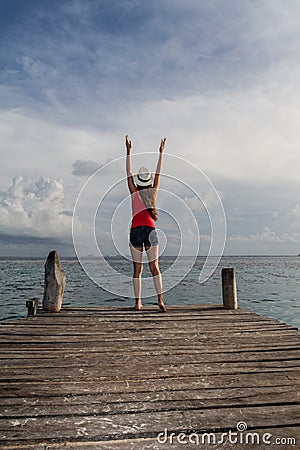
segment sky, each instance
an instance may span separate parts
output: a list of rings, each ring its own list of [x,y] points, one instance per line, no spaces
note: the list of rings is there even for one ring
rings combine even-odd
[[[166,254],[178,251],[179,229],[184,233],[186,255],[195,252],[195,233],[192,224],[195,217],[200,235],[200,252],[206,253],[213,237],[209,219],[220,206],[213,191],[217,193],[225,213],[227,226],[225,255],[292,255],[300,253],[300,200],[299,196],[300,138],[299,130],[300,116],[300,4],[298,0],[156,0],[147,2],[139,0],[0,0],[0,104],[1,160],[0,183],[0,256],[45,256],[51,249],[57,249],[62,256],[73,256],[72,219],[76,220],[76,239],[82,253],[95,254],[95,248],[84,240],[96,223],[97,244],[105,254],[119,254],[118,245],[127,253],[130,208],[122,159],[125,155],[124,136],[128,133],[133,142],[133,171],[147,163],[154,172],[160,138],[167,136],[167,144],[161,188],[166,190],[157,201],[161,212],[158,227],[167,243]],[[75,206],[89,179],[99,168],[98,179],[78,218]],[[110,242],[112,228],[119,243]],[[191,168],[191,164],[199,169],[199,179]],[[108,190],[110,180],[117,184]],[[169,182],[176,175],[176,183]],[[200,192],[201,200],[194,194]]]

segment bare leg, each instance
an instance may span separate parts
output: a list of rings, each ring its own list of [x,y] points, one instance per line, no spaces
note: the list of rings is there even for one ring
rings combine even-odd
[[[151,246],[147,246],[146,248],[146,252],[148,259],[149,266],[153,279],[154,284],[158,298],[158,302],[161,312],[165,312],[167,311],[165,306],[164,301],[162,290],[162,279],[159,267],[158,260],[158,245],[155,245]]]
[[[135,302],[135,309],[139,310],[143,308],[142,302],[141,300],[142,282],[141,277],[143,268],[142,257],[142,251],[143,251],[142,247],[138,247],[136,248],[132,246],[130,246],[132,257],[134,269],[133,278],[133,286],[136,304]]]

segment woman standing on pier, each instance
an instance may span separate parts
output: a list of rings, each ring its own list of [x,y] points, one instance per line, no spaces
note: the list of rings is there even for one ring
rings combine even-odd
[[[132,220],[130,234],[130,246],[133,263],[133,284],[135,299],[136,300],[135,309],[139,310],[143,307],[141,298],[143,261],[142,263],[143,248],[145,248],[151,273],[158,298],[158,304],[161,312],[166,312],[162,291],[162,280],[158,262],[158,240],[154,222],[158,219],[156,208],[156,199],[160,181],[160,175],[162,164],[162,156],[165,148],[166,138],[162,139],[159,148],[159,157],[154,178],[147,168],[141,167],[138,174],[134,176],[132,175],[130,153],[131,155],[132,143],[126,134],[126,148],[127,152],[126,163],[126,169],[128,186],[132,199]]]

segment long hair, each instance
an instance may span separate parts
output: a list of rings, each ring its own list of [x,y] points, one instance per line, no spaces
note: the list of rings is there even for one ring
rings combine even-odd
[[[140,186],[137,186],[137,188],[144,204],[151,218],[156,222],[158,218],[158,214],[156,209],[156,205],[155,198],[156,198],[155,194],[156,192],[154,188],[148,186],[144,187]]]

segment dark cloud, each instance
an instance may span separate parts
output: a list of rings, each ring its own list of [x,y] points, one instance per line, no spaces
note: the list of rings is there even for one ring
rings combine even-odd
[[[87,176],[91,175],[100,168],[99,164],[93,161],[79,160],[77,160],[73,163],[72,168],[73,168],[72,173],[75,176]]]
[[[50,247],[57,245],[65,245],[69,246],[73,244],[63,239],[56,239],[52,237],[45,237],[26,235],[16,235],[0,233],[0,243],[7,245],[13,244],[14,245],[36,245],[45,244]]]
[[[295,24],[289,15],[282,17],[278,14],[278,4],[270,11],[269,2],[198,2],[190,0],[183,2],[166,0],[146,2],[140,0],[106,1],[63,0],[59,2],[26,0],[26,2],[14,1],[14,8],[6,6],[11,2],[1,2],[7,21],[2,37],[2,48],[0,58],[4,67],[3,79],[8,85],[15,84],[26,89],[28,96],[27,102],[34,96],[44,108],[49,104],[49,90],[54,84],[57,96],[63,104],[70,105],[78,104],[85,109],[86,118],[91,121],[91,103],[99,102],[107,108],[115,108],[116,101],[122,108],[126,102],[142,101],[149,97],[156,98],[201,94],[208,90],[213,92],[240,84],[281,55],[283,48],[289,48],[285,28],[289,25],[295,34]],[[280,19],[275,33],[265,32],[273,27],[272,20]]]
[[[73,211],[69,211],[65,210],[59,213],[59,214],[71,217],[73,216]]]
[[[25,235],[16,235],[0,233],[0,257],[23,257],[27,258],[36,257],[40,257],[45,258],[51,250],[55,250],[59,252],[59,255],[64,257],[68,256],[72,257],[75,256],[74,249],[71,239],[69,240],[50,237],[45,237]]]

